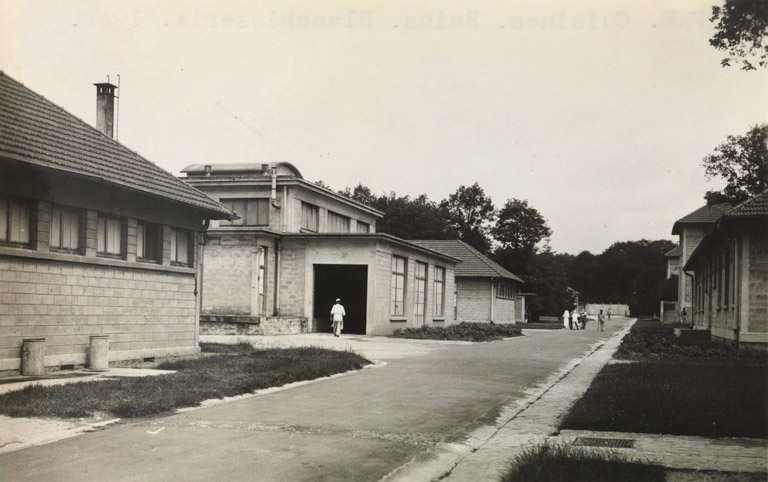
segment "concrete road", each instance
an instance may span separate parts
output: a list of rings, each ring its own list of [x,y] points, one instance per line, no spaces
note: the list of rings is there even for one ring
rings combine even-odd
[[[497,342],[464,344],[391,340],[359,336],[353,343],[361,353],[374,352],[388,365],[286,390],[174,415],[125,423],[97,432],[0,456],[0,479],[11,481],[35,480],[78,481],[254,480],[259,481],[376,481],[442,442],[460,441],[479,426],[492,424],[502,408],[522,398],[559,369],[587,352],[592,345],[619,330],[627,320],[615,317],[600,334],[592,322],[585,331],[525,331],[526,336]],[[391,358],[381,346],[391,344]]]

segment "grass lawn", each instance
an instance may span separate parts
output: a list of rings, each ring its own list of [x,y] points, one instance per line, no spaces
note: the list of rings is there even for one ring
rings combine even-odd
[[[677,344],[669,328],[661,326],[657,322],[638,322],[624,340],[616,356],[632,362],[607,365],[598,375],[584,396],[577,402],[561,424],[560,429],[576,429],[722,437],[745,437],[768,438],[768,359],[764,353],[740,351],[726,345],[689,346]]]
[[[506,469],[499,480],[503,482],[663,482],[763,482],[767,480],[766,473],[701,471],[673,469],[663,467],[644,460],[632,460],[616,452],[563,445],[545,444],[525,448],[520,454],[508,460]]]
[[[665,468],[641,461],[632,461],[614,452],[597,451],[568,445],[554,445],[544,444],[524,449],[521,453],[507,461],[507,469],[500,478],[501,482],[613,482],[617,481],[628,482],[665,482]]]
[[[135,378],[127,377],[107,380],[47,387],[35,386],[0,395],[0,413],[15,417],[86,417],[98,412],[106,412],[122,418],[138,417],[168,412],[177,408],[196,406],[205,400],[249,393],[259,389],[278,386],[293,382],[314,379],[363,367],[371,362],[354,353],[310,347],[279,349],[256,349],[246,344],[232,346],[228,345],[201,344],[204,352],[212,352],[210,356],[163,363],[158,368],[178,371],[174,374]]]
[[[521,329],[513,325],[507,324],[496,324],[463,322],[458,324],[450,325],[446,327],[424,326],[420,328],[408,328],[395,330],[391,337],[399,338],[441,340],[458,341],[470,341],[477,342],[498,340],[511,337],[522,336]]]

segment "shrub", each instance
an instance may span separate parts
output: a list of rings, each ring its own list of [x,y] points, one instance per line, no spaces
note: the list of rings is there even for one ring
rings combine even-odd
[[[501,482],[610,482],[617,481],[630,482],[637,481],[660,482],[665,480],[665,468],[642,461],[633,461],[615,452],[590,449],[564,444],[545,444],[524,448],[521,453],[507,461],[507,469],[502,475]]]
[[[481,323],[464,322],[454,325],[450,325],[446,327],[424,326],[417,328],[396,329],[391,337],[399,338],[420,339],[481,342],[498,340],[509,337],[514,337],[522,335],[521,329],[513,325],[505,324],[491,324]]]

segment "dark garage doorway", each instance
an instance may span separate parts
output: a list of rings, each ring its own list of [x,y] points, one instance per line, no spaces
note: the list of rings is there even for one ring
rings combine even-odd
[[[367,282],[368,265],[346,265],[314,264],[314,286],[313,309],[314,324],[316,332],[332,332],[332,327],[330,319],[330,311],[336,298],[340,298],[347,314],[344,320],[343,334],[366,334]]]

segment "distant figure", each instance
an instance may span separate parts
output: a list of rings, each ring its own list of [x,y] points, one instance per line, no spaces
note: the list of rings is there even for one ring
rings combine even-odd
[[[608,308],[607,313],[608,320],[612,319],[611,318],[612,312],[611,308]]]
[[[566,329],[570,329],[570,322],[571,324],[570,318],[570,314],[568,310],[566,309],[562,315],[564,328]]]
[[[587,315],[586,311],[582,309],[580,312],[579,320],[580,322],[580,327],[583,331],[585,329],[587,321]]]
[[[598,318],[598,330],[603,333],[604,329],[605,320],[604,317],[603,310],[602,309],[599,311]]]
[[[343,329],[343,318],[346,314],[344,307],[340,304],[341,299],[336,299],[335,303],[330,311],[332,324],[333,324],[333,332],[335,337],[339,337],[342,329]]]
[[[682,323],[686,323],[687,321],[687,314],[686,309],[684,306],[681,312],[681,319]]]
[[[577,312],[575,309],[571,312],[572,328],[576,330],[580,329],[579,321],[579,317]]]

